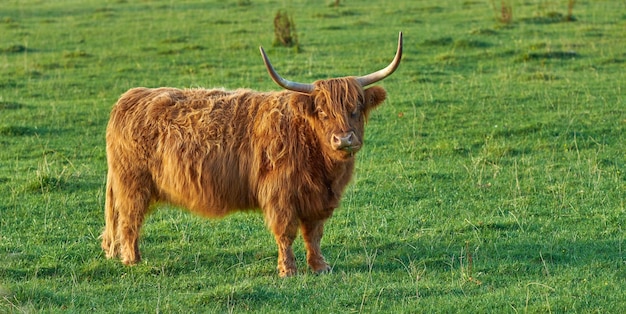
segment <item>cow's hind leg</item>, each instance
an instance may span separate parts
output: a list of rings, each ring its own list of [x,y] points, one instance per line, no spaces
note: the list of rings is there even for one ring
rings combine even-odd
[[[110,172],[107,177],[105,207],[105,227],[101,236],[102,240],[101,246],[107,258],[115,258],[119,253],[119,242],[117,238],[117,233],[118,213],[115,207],[115,197],[113,191],[114,181]]]
[[[326,262],[321,252],[320,244],[323,233],[324,220],[318,220],[316,221],[312,221],[302,222],[301,227],[307,253],[307,263],[315,273],[321,273],[328,272],[332,269]]]
[[[120,244],[120,256],[123,263],[127,265],[135,264],[141,260],[138,242],[140,231],[144,218],[147,213],[151,198],[151,191],[148,177],[142,180],[141,176],[134,176],[133,180],[119,181],[128,183],[124,185],[118,184],[114,190],[115,196],[116,208],[118,213],[117,228],[117,238]]]

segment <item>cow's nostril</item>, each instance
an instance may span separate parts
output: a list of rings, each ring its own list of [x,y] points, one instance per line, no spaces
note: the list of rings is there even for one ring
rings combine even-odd
[[[331,139],[333,147],[336,149],[341,149],[352,146],[354,143],[354,139],[355,137],[354,132],[347,132],[349,133],[341,134],[342,135],[333,134]]]
[[[354,133],[352,132],[350,132],[347,137],[346,142],[347,140],[347,143],[351,145],[353,141],[354,137]]]

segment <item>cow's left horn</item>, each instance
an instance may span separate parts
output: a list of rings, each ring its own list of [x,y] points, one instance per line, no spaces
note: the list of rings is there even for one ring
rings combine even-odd
[[[275,83],[276,83],[280,86],[286,89],[302,93],[309,94],[314,91],[314,85],[310,84],[299,83],[290,81],[283,78],[275,71],[264,50],[262,47],[259,47],[264,62],[268,72]]]
[[[357,81],[364,87],[379,81],[387,77],[393,73],[398,67],[402,56],[403,40],[403,35],[401,31],[399,34],[397,51],[395,56],[392,62],[385,68],[373,73],[363,76],[357,77]]]

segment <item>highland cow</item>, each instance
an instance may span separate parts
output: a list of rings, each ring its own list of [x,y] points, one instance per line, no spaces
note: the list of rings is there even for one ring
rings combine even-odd
[[[220,217],[237,210],[261,209],[278,245],[278,270],[281,277],[296,274],[296,267],[292,245],[300,228],[306,248],[307,263],[315,273],[330,271],[329,266],[322,255],[320,247],[324,223],[339,205],[341,196],[353,173],[356,153],[362,148],[365,122],[370,111],[386,99],[386,91],[380,87],[365,87],[389,76],[399,65],[402,53],[402,33],[400,33],[395,58],[386,68],[364,76],[327,79],[308,84],[289,81],[277,74],[261,47],[261,53],[270,77],[286,91],[276,92],[259,92],[243,89],[231,91],[216,89],[134,88],[123,94],[113,107],[106,132],[106,145],[108,169],[106,188],[105,215],[106,224],[102,236],[102,247],[108,259],[119,256],[124,264],[136,264],[140,259],[138,240],[144,218],[154,203],[164,202],[183,207],[194,213],[209,217]]]

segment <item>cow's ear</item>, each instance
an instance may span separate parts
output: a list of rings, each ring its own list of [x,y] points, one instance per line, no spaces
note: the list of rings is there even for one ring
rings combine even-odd
[[[315,111],[314,97],[310,95],[302,94],[298,93],[294,93],[290,101],[290,104],[295,111],[300,113],[308,117],[313,116]]]
[[[365,99],[365,109],[366,113],[373,109],[382,103],[386,98],[386,91],[382,87],[376,86],[368,88],[364,91]]]

